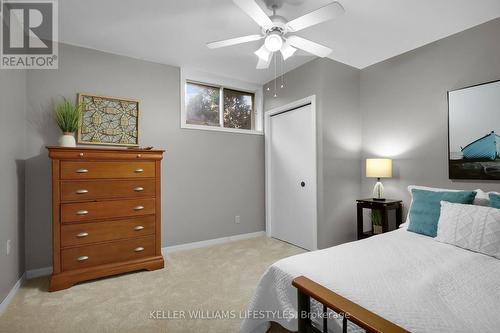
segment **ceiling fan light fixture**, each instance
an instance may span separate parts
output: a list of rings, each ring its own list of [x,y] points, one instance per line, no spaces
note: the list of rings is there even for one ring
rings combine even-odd
[[[268,35],[265,40],[264,44],[268,51],[275,52],[279,50],[280,50],[283,44],[283,40],[280,34],[275,32],[273,32]]]
[[[292,56],[297,50],[297,49],[291,46],[286,42],[285,42],[282,47],[280,51],[283,57],[283,60],[286,60]]]
[[[254,52],[259,58],[260,59],[265,62],[268,62],[270,57],[272,53],[267,49],[265,45],[262,45],[258,50]]]

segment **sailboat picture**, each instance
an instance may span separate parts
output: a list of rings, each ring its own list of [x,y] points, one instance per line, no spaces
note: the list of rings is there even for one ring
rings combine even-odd
[[[449,122],[449,179],[483,179],[500,180],[500,81],[496,81],[448,92]]]

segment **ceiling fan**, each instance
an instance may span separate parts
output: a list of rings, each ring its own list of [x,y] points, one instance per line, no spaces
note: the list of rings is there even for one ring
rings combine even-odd
[[[333,51],[329,48],[296,35],[287,35],[290,33],[294,33],[304,29],[332,19],[344,13],[344,9],[340,3],[336,2],[331,3],[316,10],[288,22],[283,16],[276,15],[276,10],[282,6],[284,0],[265,0],[266,6],[273,11],[273,15],[269,16],[264,12],[254,0],[233,0],[233,2],[256,22],[262,28],[262,33],[207,43],[207,46],[212,49],[235,45],[258,40],[265,39],[264,43],[255,53],[259,59],[256,69],[263,69],[268,68],[271,62],[274,52],[280,51],[284,60],[288,59],[299,49],[307,52],[319,57],[326,57]]]

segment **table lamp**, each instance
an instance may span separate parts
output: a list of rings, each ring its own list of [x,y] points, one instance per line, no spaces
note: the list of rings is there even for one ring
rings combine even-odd
[[[392,159],[370,158],[366,160],[366,177],[371,178],[377,178],[377,182],[374,187],[373,192],[373,199],[383,201],[385,200],[384,195],[384,188],[380,180],[382,178],[392,178]]]

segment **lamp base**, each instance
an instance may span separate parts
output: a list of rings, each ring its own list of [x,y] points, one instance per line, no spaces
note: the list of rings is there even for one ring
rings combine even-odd
[[[379,201],[385,201],[384,194],[384,188],[381,182],[380,183],[380,178],[378,178],[377,182],[374,187],[373,192],[373,199]]]

